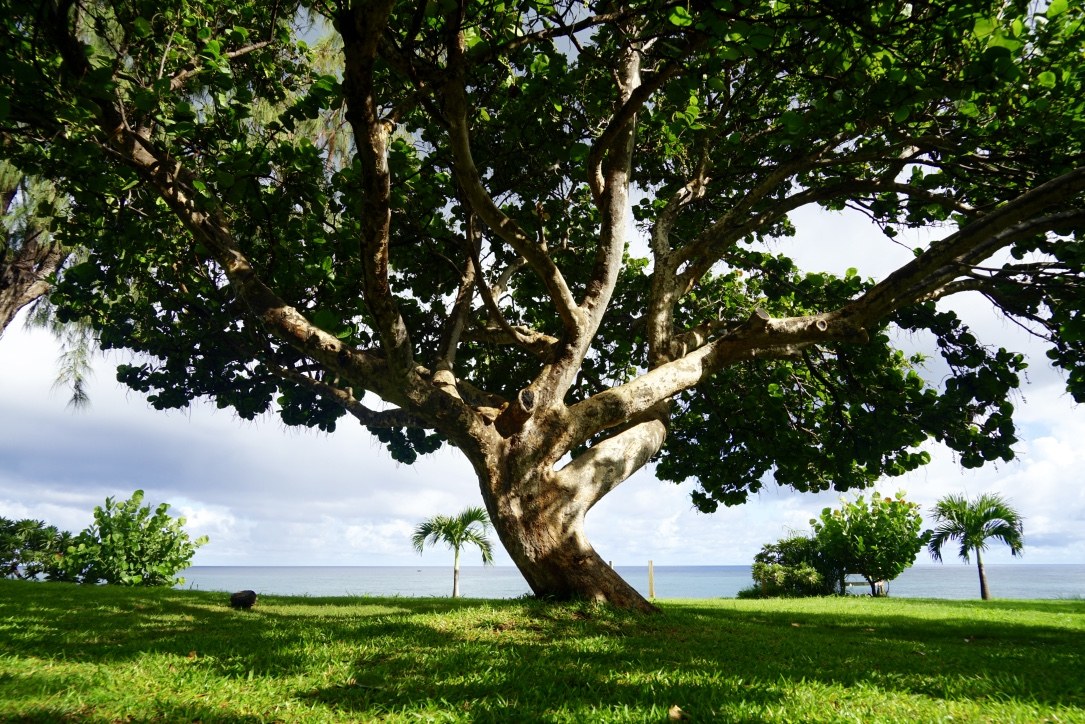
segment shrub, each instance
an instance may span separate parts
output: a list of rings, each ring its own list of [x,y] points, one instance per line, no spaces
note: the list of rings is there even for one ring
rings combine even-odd
[[[182,584],[184,579],[175,575],[189,566],[197,548],[209,541],[205,535],[192,541],[183,528],[185,518],[172,518],[167,512],[170,506],[164,503],[158,506],[152,515],[150,506],[141,506],[145,492],[137,489],[129,500],[117,503],[111,498],[94,510],[94,523],[80,534],[64,558],[63,567],[66,573],[88,583],[105,583],[126,585],[163,586]]]
[[[57,563],[72,540],[71,534],[37,520],[25,519],[16,521],[0,517],[0,575],[10,578],[35,579],[44,574],[49,579],[56,579],[61,576],[57,570]]]
[[[766,544],[755,557],[752,573],[761,597],[794,597],[830,595],[838,590],[837,582],[841,577],[830,562],[825,558],[814,539],[800,534],[795,534],[772,544]]]
[[[879,595],[878,581],[892,581],[914,563],[916,556],[925,543],[926,535],[920,532],[922,521],[917,504],[905,500],[901,492],[895,498],[891,496],[884,497],[875,492],[868,503],[862,495],[852,502],[845,502],[840,509],[833,510],[825,508],[818,519],[812,520],[817,546],[824,556],[833,561],[842,572],[861,574],[871,587],[871,595]]]

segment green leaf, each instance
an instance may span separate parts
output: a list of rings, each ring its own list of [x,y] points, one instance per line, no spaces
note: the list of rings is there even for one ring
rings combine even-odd
[[[143,38],[149,36],[152,31],[151,23],[146,19],[142,17],[137,17],[132,22],[132,28],[137,37]]]
[[[312,316],[312,323],[328,332],[332,332],[339,329],[340,323],[339,316],[327,310],[322,309],[315,312]]]
[[[671,24],[681,27],[687,27],[693,24],[693,18],[690,14],[687,8],[680,6],[676,6],[671,10],[668,19]]]
[[[550,65],[550,59],[548,55],[544,54],[537,54],[534,58],[530,66],[530,70],[533,75],[540,75],[545,73],[548,69]]]
[[[973,32],[977,38],[984,38],[992,34],[999,26],[997,19],[993,18],[985,18],[981,17],[976,19],[974,25]]]
[[[1048,71],[1044,71],[1037,76],[1037,82],[1042,86],[1049,88],[1053,88],[1056,86],[1057,80],[1055,73]]]
[[[1046,11],[1046,16],[1048,19],[1052,19],[1067,11],[1069,6],[1068,0],[1052,0]]]

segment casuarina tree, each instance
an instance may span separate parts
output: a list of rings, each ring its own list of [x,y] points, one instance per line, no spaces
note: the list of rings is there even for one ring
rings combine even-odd
[[[460,559],[461,549],[466,545],[477,546],[482,554],[483,563],[490,566],[493,562],[493,553],[492,544],[486,535],[491,525],[486,511],[480,507],[470,507],[454,517],[440,515],[427,519],[417,527],[412,538],[412,542],[416,550],[421,554],[427,542],[435,544],[441,541],[454,551],[454,574],[452,598],[459,597]]]
[[[37,300],[49,291],[52,278],[68,256],[68,251],[53,238],[50,229],[52,222],[51,214],[55,212],[55,193],[50,185],[29,177],[3,158],[2,138],[0,141],[0,336],[21,309]]]
[[[986,550],[992,538],[1009,546],[1012,555],[1019,556],[1023,549],[1023,518],[1004,497],[996,494],[984,494],[971,501],[964,495],[950,494],[939,500],[933,511],[935,527],[927,545],[933,560],[942,561],[942,548],[952,540],[960,543],[959,555],[966,563],[970,561],[971,552],[975,553],[982,600],[990,600],[990,594],[980,551]]]
[[[999,1],[706,0],[702,2],[527,0],[265,2],[0,0],[0,129],[3,153],[20,169],[53,183],[72,205],[57,239],[89,256],[65,272],[53,296],[69,318],[90,318],[104,347],[124,347],[141,355],[118,376],[163,409],[208,396],[248,419],[274,408],[286,423],[331,430],[345,413],[354,416],[404,462],[451,443],[471,461],[494,530],[536,594],[651,608],[592,548],[583,525],[590,508],[651,460],[664,480],[697,479],[694,502],[702,511],[740,502],[770,480],[799,490],[854,489],[925,464],[924,441],[939,439],[969,467],[1012,456],[1015,431],[1008,395],[1018,384],[1022,356],[983,344],[952,311],[958,294],[978,294],[1043,337],[1077,400],[1085,399],[1081,231],[1085,224],[1084,16],[1080,3]],[[869,245],[887,244],[910,227],[932,229],[905,264],[881,278],[801,272],[772,242],[794,232],[792,212],[807,208],[853,209],[872,220]],[[893,339],[932,338],[948,372],[930,384]],[[336,67],[315,63],[307,42],[328,29],[342,40]]]

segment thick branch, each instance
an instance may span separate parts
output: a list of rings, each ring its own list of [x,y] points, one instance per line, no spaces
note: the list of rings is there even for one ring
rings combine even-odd
[[[643,467],[662,447],[668,431],[661,415],[634,425],[623,431],[594,445],[556,473],[556,483],[573,491],[578,498],[585,501],[585,508],[589,508]]]
[[[641,83],[640,74],[639,51],[631,48],[626,51],[622,64],[628,67],[619,68],[620,83],[628,83],[633,79],[628,70],[629,65],[636,64],[636,83],[623,89],[620,106],[604,130],[592,145],[587,164],[589,185],[597,203],[601,205],[607,182],[603,160],[611,153],[624,147],[625,137],[637,114],[658,90],[668,81],[677,76],[688,67],[686,62],[687,56],[705,44],[705,37],[699,37],[687,44],[677,57],[671,60],[646,82]]]
[[[384,1],[343,13],[337,22],[344,41],[345,68],[344,80],[347,108],[346,116],[352,127],[363,169],[362,234],[360,249],[364,271],[364,293],[389,361],[402,374],[407,375],[412,368],[413,351],[406,326],[389,285],[389,243],[391,231],[391,177],[387,152],[389,128],[379,114],[374,75],[378,48],[393,2]]]
[[[939,289],[996,252],[1018,240],[1056,229],[1079,227],[1085,223],[1085,208],[1074,208],[1056,213],[1043,213],[1049,209],[1064,205],[1085,190],[1085,166],[1066,173],[1025,193],[949,236],[933,243],[925,252],[893,273],[841,311],[862,323],[883,317],[890,312],[936,293]]]
[[[467,117],[468,107],[465,86],[464,44],[458,21],[450,21],[451,28],[448,44],[449,68],[448,77],[443,86],[443,99],[445,115],[449,125],[449,140],[454,162],[454,174],[472,211],[496,234],[527,260],[532,269],[539,275],[546,287],[566,330],[571,333],[575,332],[580,320],[572,294],[560,271],[546,252],[512,219],[499,209],[484,187],[472,155]]]
[[[809,345],[831,341],[861,343],[868,341],[867,331],[837,312],[800,317],[772,319],[764,310],[758,309],[745,323],[736,327],[723,336],[682,357],[652,369],[627,383],[600,393],[571,407],[568,412],[576,428],[570,432],[576,445],[600,431],[634,418],[685,389],[696,385],[727,365],[756,358],[782,358],[798,355]]]
[[[433,426],[400,408],[381,411],[369,409],[353,396],[353,388],[336,386],[313,378],[295,370],[274,365],[270,368],[281,378],[294,382],[324,397],[333,400],[363,424],[369,427],[385,427],[394,428],[407,427],[430,428]]]

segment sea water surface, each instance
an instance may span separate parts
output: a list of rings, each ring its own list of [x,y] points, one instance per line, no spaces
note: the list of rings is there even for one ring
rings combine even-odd
[[[195,566],[181,572],[186,581],[180,588],[228,592],[247,589],[270,595],[439,597],[451,595],[452,567],[358,566]],[[985,565],[992,597],[1010,599],[1036,599],[1085,598],[1085,565],[1063,564],[1009,564]],[[658,599],[730,598],[753,584],[750,565],[717,566],[654,566],[654,592]],[[889,584],[891,597],[962,599],[979,598],[978,574],[974,565],[949,563],[940,565],[915,565]],[[526,582],[515,567],[464,566],[461,570],[461,595],[472,598],[514,598],[531,592]],[[615,566],[616,571],[646,597],[648,593],[648,566]],[[869,590],[864,586],[853,586],[850,591],[861,595]]]

